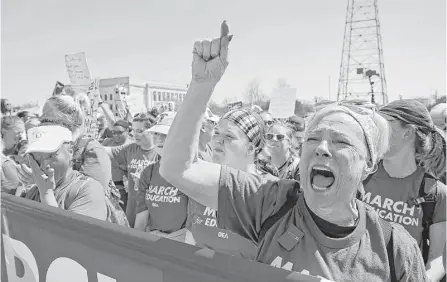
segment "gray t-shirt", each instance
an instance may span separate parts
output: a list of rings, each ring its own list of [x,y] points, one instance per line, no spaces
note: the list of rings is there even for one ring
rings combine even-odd
[[[256,260],[276,267],[324,278],[335,281],[390,281],[390,271],[385,241],[377,213],[360,201],[357,202],[359,214],[358,224],[351,234],[343,238],[332,238],[325,236],[315,223],[305,205],[304,197],[300,194],[297,204],[292,209],[267,231],[263,241],[259,242],[259,236],[262,224],[285,204],[288,194],[295,193],[296,181],[267,177],[262,177],[222,166],[219,188],[218,211],[218,227],[230,230],[258,244],[259,248]],[[426,275],[425,268],[417,243],[401,226],[393,224],[394,256],[396,275],[399,281],[429,281]]]
[[[125,170],[127,174],[128,182],[128,200],[126,210],[126,215],[128,219],[130,226],[133,227],[135,222],[136,212],[136,202],[138,187],[135,186],[134,175],[139,179],[142,172],[147,166],[157,161],[158,155],[153,149],[149,150],[143,150],[140,146],[135,143],[128,144],[112,148],[112,155],[114,160],[119,164],[120,168]]]

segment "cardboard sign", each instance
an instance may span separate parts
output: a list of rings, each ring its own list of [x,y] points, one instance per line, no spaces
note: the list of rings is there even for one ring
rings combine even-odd
[[[282,119],[288,118],[293,115],[295,111],[296,95],[296,88],[279,88],[275,89],[271,98],[269,107],[269,111],[274,118],[284,118]]]
[[[97,78],[92,81],[90,86],[87,91],[87,95],[90,100],[90,109],[84,109],[86,113],[85,122],[85,132],[87,136],[91,137],[96,139],[98,134],[97,117],[98,113],[99,101],[99,94],[100,96],[99,87],[99,83],[101,79]]]
[[[150,234],[63,210],[40,203],[9,195],[1,196],[1,219],[2,223],[1,250],[1,282],[23,281],[32,282],[85,282],[89,281],[102,282],[141,281],[166,282],[175,281],[189,282],[202,281],[217,281],[221,282],[238,281],[256,282],[281,281],[321,282],[327,280],[266,265],[218,253],[208,249],[203,249]]]
[[[70,54],[65,55],[65,62],[70,81],[73,89],[76,93],[85,92],[91,84],[91,78],[87,63],[85,53],[81,51],[80,53]]]

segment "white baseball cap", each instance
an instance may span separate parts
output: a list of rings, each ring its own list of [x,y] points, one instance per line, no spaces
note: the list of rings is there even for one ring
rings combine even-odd
[[[209,108],[206,109],[208,110],[206,110],[204,118],[207,120],[214,121],[212,122],[217,122],[221,119],[216,115],[215,116]]]
[[[159,133],[167,135],[177,113],[173,112],[164,112],[158,115],[157,119],[156,124],[147,130],[148,132],[152,132]]]
[[[55,125],[50,125],[46,126],[40,126],[28,129],[28,147],[25,153],[32,153],[36,152],[47,153],[52,153],[57,151],[64,143],[72,141],[72,132],[66,128],[61,126]]]

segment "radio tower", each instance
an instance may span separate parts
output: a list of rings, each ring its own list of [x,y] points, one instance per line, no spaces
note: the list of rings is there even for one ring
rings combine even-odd
[[[337,100],[366,100],[378,103],[383,105],[388,103],[386,81],[384,68],[382,42],[380,30],[380,24],[378,14],[378,0],[348,0],[342,56],[338,89]]]

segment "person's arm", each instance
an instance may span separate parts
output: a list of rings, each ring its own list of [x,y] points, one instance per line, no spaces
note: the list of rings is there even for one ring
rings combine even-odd
[[[102,101],[102,98],[99,99],[101,99],[100,102],[100,106],[104,113],[104,115],[106,118],[108,122],[108,128],[112,130],[114,125],[116,121],[116,117],[115,116],[107,104]],[[100,95],[98,96],[100,97]]]
[[[145,231],[148,222],[149,216],[149,210],[147,210],[137,213],[135,221],[134,229],[140,230],[141,231]]]
[[[429,252],[428,261],[426,265],[427,274],[432,281],[439,281],[445,276],[446,272],[443,263],[443,259],[444,247],[446,243],[446,222],[439,222],[430,226],[429,237],[430,246],[429,247]]]
[[[444,276],[446,272],[445,268],[443,264],[443,253],[444,247],[446,243],[446,222],[447,218],[446,213],[446,198],[447,190],[446,186],[442,183],[438,181],[436,185],[437,185],[437,189],[436,202],[432,219],[433,223],[430,227],[429,232],[429,249],[428,260],[426,264],[427,274],[432,281],[437,281],[441,280]]]
[[[9,159],[5,159],[2,165],[1,186],[1,190],[2,192],[6,192],[9,194],[14,194],[13,192],[19,187],[20,183],[17,170],[16,165],[13,161]]]
[[[151,164],[142,171],[140,179],[138,185],[138,189],[136,199],[136,216],[134,228],[145,232],[149,217],[149,210],[147,206],[145,201],[146,191],[150,184],[152,173],[153,168],[154,164]]]
[[[72,203],[67,208],[67,210],[75,213],[95,218],[102,220],[106,220],[107,216],[107,207],[106,205],[104,191],[99,182],[90,178],[79,190],[79,191]]]
[[[197,160],[200,131],[207,106],[215,86],[221,78],[227,66],[228,45],[232,37],[229,33],[228,27],[224,21],[221,28],[221,38],[215,39],[211,42],[195,42],[194,47],[192,69],[192,79],[185,99],[172,125],[164,146],[160,169],[160,175],[169,182],[179,189],[189,197],[210,208],[217,209],[218,185],[221,167],[220,165]],[[205,50],[202,46],[208,46]]]

